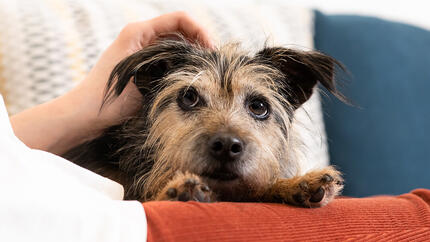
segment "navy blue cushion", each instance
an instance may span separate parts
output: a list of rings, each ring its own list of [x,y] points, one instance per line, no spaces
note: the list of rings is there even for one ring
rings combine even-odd
[[[410,25],[393,22],[371,17],[340,15],[325,15],[316,11],[315,26],[315,44],[317,49],[334,57],[343,63],[349,71],[351,75],[342,92],[359,107],[352,107],[341,103],[333,98],[322,100],[325,114],[325,121],[329,142],[331,161],[345,173],[346,183],[344,194],[351,196],[365,196],[377,194],[401,194],[419,187],[430,188],[430,32]]]

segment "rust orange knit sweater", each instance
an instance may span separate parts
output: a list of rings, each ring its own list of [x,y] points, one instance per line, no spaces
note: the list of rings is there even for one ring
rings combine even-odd
[[[430,190],[418,189],[410,193],[398,196],[383,196],[364,198],[339,198],[323,208],[312,209],[300,208],[280,204],[244,203],[213,203],[209,204],[193,202],[148,202],[143,204],[147,215],[148,227],[148,241],[299,241],[352,240],[373,241],[378,240],[393,241],[410,240],[423,241],[430,241]]]

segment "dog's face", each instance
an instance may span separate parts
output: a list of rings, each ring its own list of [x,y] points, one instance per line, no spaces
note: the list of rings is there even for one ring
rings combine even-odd
[[[281,48],[266,48],[252,56],[241,52],[236,45],[229,45],[216,50],[208,50],[181,40],[165,40],[148,47],[121,62],[112,73],[110,90],[119,95],[131,77],[144,96],[144,101],[141,115],[125,125],[125,133],[133,138],[132,144],[128,144],[126,155],[120,159],[120,167],[136,175],[136,189],[142,191],[147,198],[154,195],[177,171],[186,171],[199,175],[207,180],[209,186],[224,200],[238,200],[263,191],[277,178],[294,174],[297,168],[292,159],[290,124],[295,110],[311,96],[313,87],[319,80],[328,90],[337,93],[333,82],[333,69],[336,62],[331,58],[317,52],[304,52]],[[151,160],[151,167],[142,167],[149,164],[143,160]]]

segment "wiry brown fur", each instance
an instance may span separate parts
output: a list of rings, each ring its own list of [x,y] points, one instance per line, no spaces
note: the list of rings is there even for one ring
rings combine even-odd
[[[342,189],[340,174],[331,167],[296,178],[299,165],[295,156],[294,137],[290,131],[294,110],[309,98],[315,85],[318,81],[331,92],[341,98],[334,84],[334,67],[337,63],[334,59],[317,52],[305,52],[283,48],[266,48],[254,55],[241,51],[238,44],[229,44],[215,50],[210,50],[188,42],[180,37],[176,40],[168,39],[157,42],[125,59],[114,68],[107,89],[106,102],[120,94],[131,78],[144,96],[141,113],[112,128],[102,137],[85,145],[85,153],[80,146],[67,156],[81,165],[118,181],[125,186],[127,199],[148,200],[178,200],[181,194],[192,200],[202,200],[247,201],[279,201],[305,206],[324,205]],[[238,161],[232,162],[215,161],[208,154],[207,148],[210,138],[219,133],[229,133],[241,138],[244,144],[244,153]],[[246,103],[253,98],[263,99],[269,106],[270,116],[260,121],[251,115]],[[178,103],[179,96],[190,87],[198,93],[201,103],[193,109],[185,110]],[[210,174],[225,168],[237,175],[237,179],[227,181],[209,178]],[[309,202],[320,189],[324,189],[324,200]],[[206,185],[210,191],[201,191]],[[104,156],[93,155],[102,152]],[[193,194],[200,194],[197,199]]]

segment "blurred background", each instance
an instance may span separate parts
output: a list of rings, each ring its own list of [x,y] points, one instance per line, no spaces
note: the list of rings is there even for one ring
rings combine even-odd
[[[278,1],[318,9],[328,14],[353,14],[374,16],[390,20],[398,21],[415,25],[426,28],[430,28],[430,18],[428,12],[430,8],[430,2],[419,0],[401,1],[379,0],[378,1],[366,0],[357,1],[351,0],[325,0],[321,1],[315,0],[289,0],[285,1],[277,0]]]

